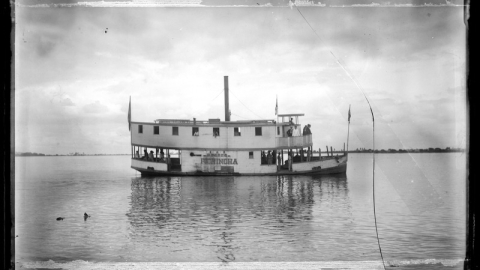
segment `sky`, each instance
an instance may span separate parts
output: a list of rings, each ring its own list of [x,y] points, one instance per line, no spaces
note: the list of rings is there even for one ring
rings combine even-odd
[[[375,149],[466,147],[466,34],[464,8],[459,6],[393,7],[290,7],[287,3],[282,6],[268,7],[201,7],[125,8],[39,7],[17,6],[15,12],[15,76],[14,109],[15,151],[51,154],[86,153],[130,153],[130,136],[127,119],[129,100],[131,96],[133,121],[151,122],[155,119],[195,119],[224,118],[223,76],[229,76],[231,120],[275,119],[275,103],[278,96],[279,113],[304,113],[301,124],[311,123],[314,149],[330,146],[337,149],[343,148],[349,130],[349,149],[373,148],[373,126],[369,102],[375,117]],[[349,105],[352,114],[350,127],[347,120]]]

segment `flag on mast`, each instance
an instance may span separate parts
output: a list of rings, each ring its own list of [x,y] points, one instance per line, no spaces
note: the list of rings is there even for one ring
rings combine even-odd
[[[129,102],[128,117],[129,130],[130,132],[131,120],[131,98],[130,96]]]
[[[275,115],[279,114],[278,113],[278,97],[277,95],[276,100]]]
[[[351,114],[350,110],[350,106],[349,104],[348,118],[348,122],[350,123]]]

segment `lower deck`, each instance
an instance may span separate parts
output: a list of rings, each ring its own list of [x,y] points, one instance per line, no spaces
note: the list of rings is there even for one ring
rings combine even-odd
[[[326,174],[345,173],[348,159],[348,154],[334,156],[330,155],[326,156],[315,156],[307,151],[290,151],[288,155],[286,150],[260,151],[216,151],[180,150],[172,151],[170,148],[165,155],[160,148],[160,155],[158,155],[159,150],[156,150],[156,154],[145,152],[144,156],[135,155],[132,159],[131,167],[143,174],[148,175],[203,175],[207,176],[216,175],[284,175],[307,174]]]

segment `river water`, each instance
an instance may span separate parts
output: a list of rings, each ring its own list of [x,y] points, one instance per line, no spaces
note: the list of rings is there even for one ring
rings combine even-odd
[[[375,182],[376,215],[381,248],[386,265],[405,269],[431,267],[447,269],[461,269],[465,255],[466,193],[465,153],[422,153],[418,154],[376,154],[375,159],[375,174],[372,168],[372,154],[350,154],[346,175],[326,176],[196,177],[144,177],[130,168],[130,156],[120,156],[15,157],[15,260],[19,268],[40,268],[39,264],[46,262],[68,268],[68,263],[145,262],[348,262],[381,261],[375,226],[373,203],[373,174]],[[83,216],[86,211],[91,217],[85,220]],[[65,217],[61,222],[56,217]]]

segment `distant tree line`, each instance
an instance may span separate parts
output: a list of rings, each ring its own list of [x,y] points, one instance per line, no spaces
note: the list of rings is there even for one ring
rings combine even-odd
[[[452,152],[462,152],[466,150],[459,148],[453,148],[447,147],[443,149],[441,148],[435,148],[413,149],[375,149],[375,151],[374,152],[373,149],[359,148],[355,149],[357,150],[352,150],[346,151],[344,152],[353,153],[373,153],[371,152],[380,153],[431,153]],[[341,150],[335,150],[332,152],[337,153],[342,153],[345,151]],[[319,151],[315,150],[313,151],[319,153],[317,152]]]
[[[16,151],[15,156],[104,156],[123,155],[131,155],[129,154],[94,154],[76,153],[78,152],[67,154],[45,154],[41,153],[23,152],[17,152]]]
[[[17,153],[14,155],[19,156],[46,156],[45,154],[41,153],[23,152],[25,153]]]

